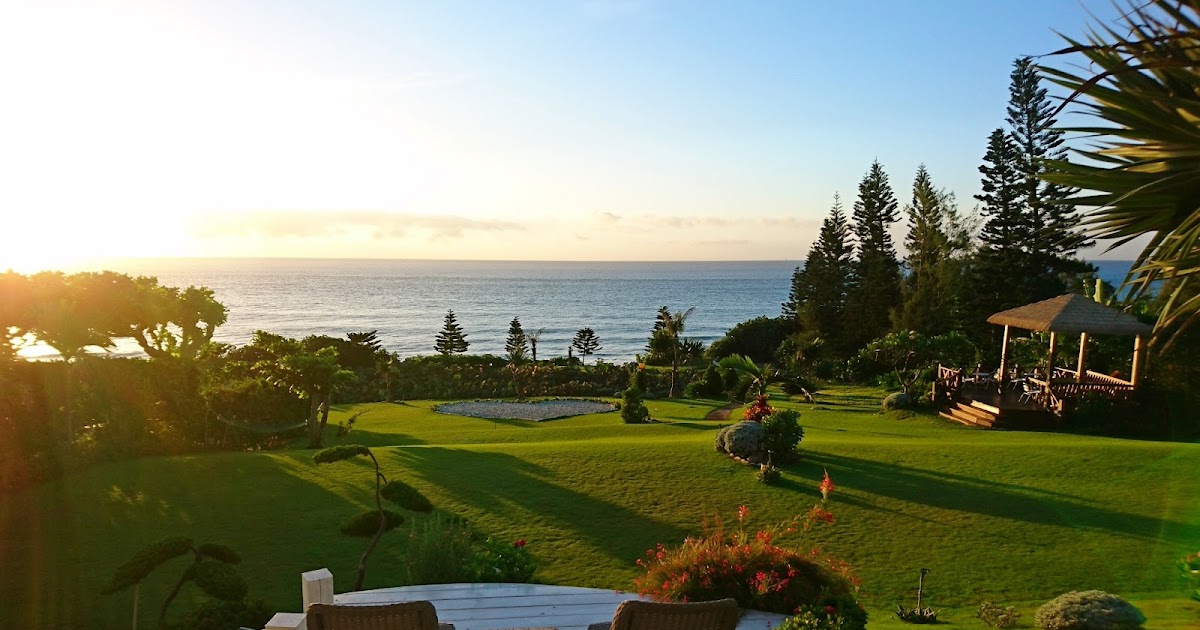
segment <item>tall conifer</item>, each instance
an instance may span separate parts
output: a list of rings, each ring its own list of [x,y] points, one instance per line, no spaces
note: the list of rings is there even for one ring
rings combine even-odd
[[[783,316],[796,323],[796,328],[811,328],[826,341],[827,346],[839,351],[850,351],[845,346],[845,319],[847,294],[852,282],[852,256],[851,229],[847,221],[839,196],[835,194],[829,216],[823,221],[818,238],[810,250],[803,268],[797,268],[792,277],[792,288],[787,302],[783,303]]]
[[[890,327],[890,310],[901,301],[899,263],[888,227],[898,219],[898,203],[881,164],[875,160],[859,185],[859,195],[854,205],[852,229],[857,241],[858,253],[854,267],[855,283],[848,302],[850,310],[855,314],[856,322],[854,327],[848,331],[854,347],[887,333]]]
[[[519,363],[525,360],[528,354],[528,339],[517,317],[514,317],[510,324],[505,347],[506,355],[512,363]]]
[[[1067,288],[1059,277],[1060,273],[1079,273],[1089,270],[1090,266],[1077,259],[1078,249],[1091,244],[1079,228],[1074,206],[1063,202],[1077,190],[1040,179],[1046,171],[1045,160],[1066,160],[1067,151],[1063,144],[1063,133],[1055,128],[1057,122],[1052,116],[1055,108],[1040,80],[1036,67],[1029,58],[1018,58],[1013,64],[1006,120],[1017,151],[1017,165],[1022,177],[1022,201],[1031,231],[1028,252],[1039,272],[1029,279],[1032,296],[1037,299],[1053,297],[1064,292]]]
[[[1035,227],[1025,209],[1025,183],[1020,164],[1020,152],[1011,135],[998,127],[990,136],[984,164],[980,166],[982,194],[977,195],[985,221],[979,237],[981,244],[975,259],[971,277],[970,290],[973,305],[969,330],[987,331],[984,321],[990,314],[1032,301],[1034,289],[1030,281],[1039,271],[1031,250],[1034,245]]]
[[[966,245],[965,238],[959,233],[965,229],[954,205],[953,195],[935,187],[926,167],[921,164],[914,179],[911,202],[905,207],[909,230],[905,240],[905,246],[908,252],[906,262],[909,272],[903,282],[903,303],[893,313],[893,322],[898,329],[912,330],[931,335],[943,334],[952,328],[958,278],[962,265],[956,256]]]

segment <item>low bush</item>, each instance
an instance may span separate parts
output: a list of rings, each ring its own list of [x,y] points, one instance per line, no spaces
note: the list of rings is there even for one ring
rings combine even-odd
[[[1178,565],[1181,574],[1187,582],[1189,591],[1188,595],[1192,599],[1200,601],[1200,551],[1189,555],[1179,560]]]
[[[762,448],[769,452],[775,463],[785,464],[796,459],[798,445],[804,436],[804,429],[799,424],[800,413],[793,410],[781,410],[764,417],[761,422],[764,432]]]
[[[476,582],[491,583],[525,583],[531,579],[537,567],[526,547],[526,543],[523,539],[510,543],[503,542],[489,537],[478,545],[474,555],[472,568]]]
[[[443,518],[441,514],[436,513],[413,526],[410,532],[405,558],[410,584],[466,583],[473,581],[474,573],[471,564],[474,557],[473,533],[460,518]]]
[[[1145,617],[1137,608],[1120,597],[1103,591],[1094,590],[1072,591],[1059,596],[1040,607],[1035,614],[1034,620],[1036,627],[1045,630],[1137,630],[1145,621]]]
[[[867,613],[860,607],[851,602],[842,602],[842,605],[813,606],[803,606],[796,615],[786,620],[777,626],[777,630],[864,630],[867,620]]]
[[[1015,607],[1009,606],[1002,606],[990,601],[985,601],[981,603],[976,615],[985,625],[995,628],[1005,629],[1014,627],[1020,619],[1020,614]]]
[[[769,463],[765,463],[760,465],[759,471],[757,477],[758,481],[767,485],[773,485],[781,479],[781,472],[779,468]]]

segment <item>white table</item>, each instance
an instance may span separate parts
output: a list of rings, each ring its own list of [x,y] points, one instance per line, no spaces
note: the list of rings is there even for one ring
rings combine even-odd
[[[627,599],[644,599],[634,593],[590,588],[529,584],[446,584],[397,587],[347,593],[333,596],[335,604],[371,604],[423,600],[433,602],[440,622],[454,624],[456,630],[492,630],[506,628],[554,627],[563,630],[585,630],[589,624],[610,621],[618,605]],[[740,620],[737,630],[766,630],[780,624],[787,616],[749,610]]]

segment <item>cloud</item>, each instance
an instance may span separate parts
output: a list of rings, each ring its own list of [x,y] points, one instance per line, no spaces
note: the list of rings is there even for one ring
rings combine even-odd
[[[744,227],[763,227],[785,229],[809,229],[819,226],[820,221],[816,219],[788,217],[756,216],[731,217],[715,216],[668,216],[644,215],[629,217],[605,211],[595,214],[599,222],[606,224],[624,223],[626,225],[633,223],[653,229],[660,229],[664,228],[678,230],[713,228],[724,229]]]
[[[607,223],[616,223],[622,221],[623,217],[615,213],[607,211],[602,211],[595,214],[600,221]]]
[[[401,239],[413,231],[426,232],[429,240],[461,238],[466,232],[491,232],[521,230],[525,227],[515,222],[473,219],[464,217],[376,211],[257,211],[244,213],[224,213],[197,217],[188,228],[193,235],[204,238],[241,237],[253,236],[273,239],[296,238],[316,238],[362,234],[377,240]]]
[[[707,240],[697,241],[696,245],[707,247],[741,246],[750,244],[751,241],[744,239],[720,239],[718,240]]]

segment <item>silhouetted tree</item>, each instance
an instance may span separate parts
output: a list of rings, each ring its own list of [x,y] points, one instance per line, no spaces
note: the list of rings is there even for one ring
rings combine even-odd
[[[470,345],[462,328],[457,322],[454,314],[451,309],[445,317],[443,329],[436,337],[435,350],[442,355],[447,356],[466,352]]]
[[[581,356],[581,361],[585,362],[587,357],[601,349],[599,338],[590,327],[586,327],[579,330],[576,334],[572,342],[571,347],[578,351]]]
[[[890,311],[900,300],[900,270],[889,228],[898,218],[897,201],[881,164],[876,160],[872,164],[859,185],[858,198],[854,204],[852,229],[857,241],[857,254],[854,267],[856,281],[850,292],[848,303],[850,311],[854,314],[855,324],[847,329],[852,340],[851,347],[858,347],[867,340],[883,335],[890,327]]]
[[[787,302],[783,303],[783,317],[792,321],[793,331],[805,328],[812,329],[832,347],[844,351],[850,351],[846,346],[846,322],[847,296],[853,284],[853,245],[851,241],[851,230],[843,211],[839,196],[835,194],[829,216],[823,221],[817,240],[810,249],[803,268],[797,268],[792,277],[792,288]]]
[[[518,318],[514,317],[510,324],[505,347],[506,355],[511,363],[520,363],[526,359],[528,351],[528,339],[522,328]]]

